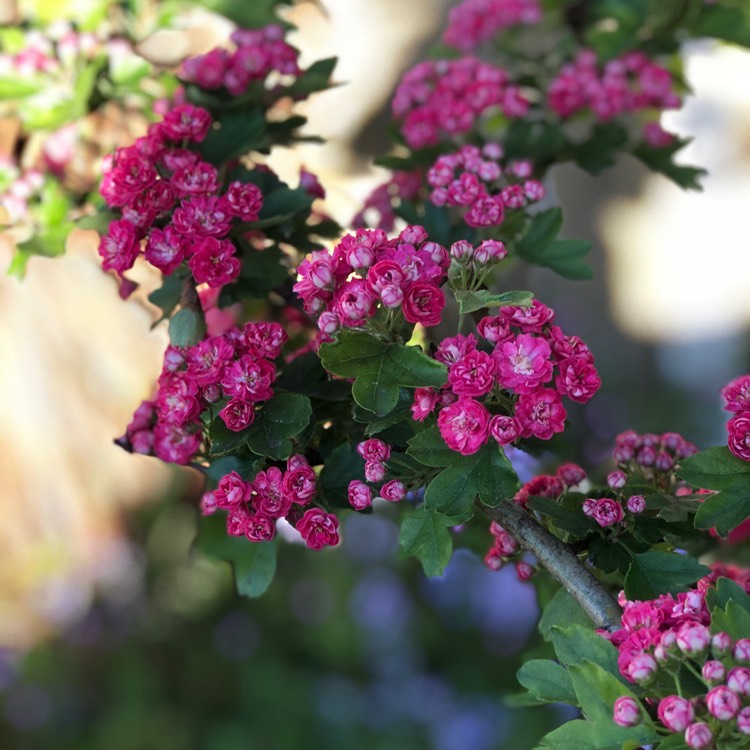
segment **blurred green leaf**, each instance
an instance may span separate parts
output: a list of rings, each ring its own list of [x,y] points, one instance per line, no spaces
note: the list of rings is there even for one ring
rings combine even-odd
[[[627,598],[631,600],[644,600],[653,599],[662,594],[675,594],[685,590],[700,578],[710,573],[710,569],[700,564],[691,555],[651,550],[643,553],[634,555],[625,578],[624,588]]]
[[[174,345],[180,347],[186,347],[195,345],[205,337],[206,333],[206,324],[203,312],[189,308],[183,308],[176,313],[170,320],[169,325],[169,332],[170,342]]]
[[[505,306],[515,306],[526,307],[530,306],[533,298],[533,293],[524,291],[512,291],[498,294],[492,293],[487,290],[480,290],[476,291],[455,291],[454,295],[459,305],[459,314],[467,314],[481,309]]]
[[[450,560],[452,551],[452,540],[448,528],[457,524],[456,520],[449,518],[438,512],[422,505],[402,519],[400,534],[400,544],[405,553],[418,558],[422,564],[425,574],[429,577],[435,577],[441,575]]]

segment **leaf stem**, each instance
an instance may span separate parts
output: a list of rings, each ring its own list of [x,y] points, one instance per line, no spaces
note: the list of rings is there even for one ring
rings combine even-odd
[[[523,548],[534,554],[537,559],[569,592],[573,596],[597,627],[612,632],[620,627],[621,609],[606,587],[601,583],[568,546],[541,526],[528,514],[512,501],[504,501],[495,507],[489,507],[477,502],[476,507],[512,534]]]

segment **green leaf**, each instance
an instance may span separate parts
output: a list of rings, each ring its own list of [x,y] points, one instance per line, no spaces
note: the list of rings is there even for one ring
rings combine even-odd
[[[520,482],[508,459],[500,446],[487,444],[471,456],[460,456],[432,480],[425,491],[425,506],[450,516],[456,516],[468,513],[477,497],[486,505],[494,507],[505,501],[509,501],[520,488]]]
[[[217,166],[254,150],[263,150],[268,145],[268,141],[265,130],[265,119],[261,110],[255,109],[250,110],[242,109],[238,110],[226,110],[214,121],[214,125],[198,148],[205,160]]]
[[[422,431],[409,440],[407,453],[425,466],[442,468],[461,461],[461,454],[449,448],[440,434],[438,427],[435,425]]]
[[[568,627],[575,624],[590,629],[593,624],[591,620],[575,599],[565,588],[561,587],[544,608],[538,626],[540,632],[545,640],[551,641],[553,636],[552,627]]]
[[[576,696],[568,670],[555,661],[538,659],[526,662],[517,673],[517,680],[522,685],[537,699],[546,702],[563,702],[573,705],[577,705]]]
[[[750,633],[750,612],[739,603],[735,601],[729,601],[724,609],[715,609],[712,614],[711,628],[713,632],[727,632],[733,639],[747,638]]]
[[[174,275],[163,276],[163,282],[161,287],[155,290],[148,295],[148,300],[162,310],[162,320],[169,316],[174,309],[178,304],[180,300],[183,288],[183,280]]]
[[[232,452],[245,445],[247,441],[250,428],[250,426],[240,431],[234,431],[229,429],[221,416],[216,416],[210,423],[208,431],[208,436],[210,443],[210,450],[209,452],[211,456]]]
[[[552,160],[565,148],[566,142],[559,125],[545,122],[531,122],[525,119],[516,119],[509,123],[503,134],[503,143],[507,158],[531,158],[537,163]]]
[[[302,394],[312,398],[316,398],[328,401],[351,401],[351,386],[348,382],[341,380],[333,380],[323,368],[317,353],[309,352],[288,362],[275,382],[275,388]]]
[[[551,626],[549,630],[558,660],[564,665],[569,667],[578,664],[587,659],[603,668],[607,672],[620,680],[618,665],[618,651],[612,643],[599,635],[591,629],[583,626],[574,624],[566,627],[556,626]]]
[[[408,423],[410,429],[414,423],[411,419],[411,413],[410,408],[413,401],[412,391],[402,387],[399,392],[399,399],[395,408],[388,414],[382,417],[355,404],[353,416],[356,421],[367,425],[365,429],[365,435],[372,436],[400,423]],[[351,385],[347,394],[351,397]],[[344,381],[335,381],[340,383]]]
[[[515,246],[515,251],[522,255],[533,250],[537,247],[543,247],[552,242],[557,236],[562,227],[563,221],[561,208],[557,207],[535,214],[530,220],[529,226]]]
[[[750,20],[748,16],[747,7],[725,7],[717,5],[709,5],[703,2],[700,14],[690,29],[693,35],[697,37],[711,37],[740,45],[746,47],[750,47]]]
[[[112,211],[100,207],[95,214],[84,216],[76,220],[74,223],[77,228],[88,230],[94,230],[101,234],[107,233],[109,224],[118,219],[118,215]]]
[[[535,496],[529,498],[528,507],[533,510],[549,517],[557,528],[567,532],[574,537],[579,539],[596,530],[597,526],[593,520],[582,512],[581,508],[569,508],[562,505],[557,501],[551,498]]]
[[[222,477],[234,471],[241,476],[243,480],[248,481],[252,480],[263,465],[263,461],[254,456],[253,457],[240,455],[235,455],[212,458],[210,465],[203,468],[204,473],[214,482],[218,483]]]
[[[569,721],[545,736],[537,750],[545,749],[554,750],[623,750],[623,748],[637,748],[657,741],[660,737],[652,729],[645,725],[629,728],[621,727],[615,724],[610,717],[609,721],[603,721],[594,722],[579,720]]]
[[[288,257],[281,249],[274,245],[261,250],[250,248],[243,251],[242,256],[243,261],[241,273],[237,285],[242,297],[265,298],[271,290],[283,283],[290,275],[289,268],[284,264]]]
[[[625,573],[629,567],[631,559],[628,553],[621,544],[615,541],[599,537],[595,537],[590,541],[589,552],[589,556],[593,564],[600,570],[605,573],[611,573],[618,571]]]
[[[596,124],[589,138],[585,141],[572,147],[571,150],[574,160],[582,169],[595,176],[599,174],[606,169],[614,165],[617,152],[627,143],[628,137],[627,132],[624,127],[615,123]]]
[[[286,88],[285,93],[290,96],[295,97],[305,97],[312,93],[322,91],[331,88],[333,85],[330,79],[337,63],[337,57],[332,57],[319,60],[314,63],[302,73],[292,85]]]
[[[577,702],[586,718],[593,721],[612,721],[614,703],[617,698],[624,695],[637,700],[635,694],[624,686],[618,679],[594,662],[585,659],[579,663],[569,666],[571,682],[577,698]]]
[[[698,510],[695,517],[696,528],[716,528],[719,533],[724,536],[750,516],[750,463],[733,455],[725,445],[708,449],[682,460],[677,475],[696,488],[719,490],[718,494],[707,496]]]
[[[480,309],[504,306],[514,306],[527,307],[531,305],[533,293],[524,291],[515,291],[498,294],[494,294],[486,290],[477,291],[455,291],[454,295],[459,305],[459,314],[466,314]]]
[[[252,223],[248,226],[262,228],[287,221],[299,214],[307,215],[314,199],[301,187],[292,189],[283,184],[265,195],[263,205],[259,214],[260,221]]]
[[[360,406],[380,416],[384,416],[394,409],[398,403],[400,386],[411,387],[441,386],[446,382],[447,372],[445,365],[426,356],[419,347],[408,347],[400,344],[383,342],[366,333],[343,331],[338,334],[337,342],[321,345],[320,350],[321,361],[326,370],[338,376],[356,378],[351,392],[355,400]]]
[[[633,150],[633,155],[653,171],[663,174],[683,189],[702,190],[699,179],[708,173],[705,169],[675,164],[674,155],[688,143],[690,139],[682,139],[676,138],[671,146],[659,148],[652,147],[645,143],[641,144]]]
[[[406,554],[417,557],[422,564],[425,574],[429,577],[434,577],[442,574],[451,557],[452,549],[452,540],[448,528],[456,524],[456,520],[448,517],[434,510],[422,505],[404,518],[401,525],[400,536],[400,545]]]
[[[731,600],[750,613],[750,598],[743,588],[734,581],[728,578],[722,577],[717,582],[715,586],[709,588],[706,594],[706,603],[710,610],[716,607],[725,608]]]
[[[190,308],[183,308],[176,313],[170,320],[168,329],[169,333],[170,341],[173,345],[180,347],[186,347],[194,345],[201,341],[206,336],[206,328],[205,319],[202,312],[197,311]]]
[[[289,439],[303,431],[308,424],[312,415],[310,400],[305,396],[293,393],[282,393],[266,402],[257,415],[247,434],[247,445],[253,453],[275,459],[286,459],[292,454],[293,446]]]
[[[232,564],[237,592],[242,596],[253,598],[261,596],[267,589],[274,577],[276,566],[276,548],[274,542],[251,542],[245,538],[232,537],[227,534],[225,516],[222,514],[217,516],[212,516],[200,519],[196,548],[204,555],[226,561]]]
[[[624,588],[627,598],[631,600],[642,600],[653,599],[662,594],[674,594],[685,590],[692,584],[709,573],[710,569],[699,563],[689,555],[651,550],[643,553],[634,555],[625,578]]]
[[[349,483],[354,480],[364,481],[364,461],[351,444],[343,443],[334,449],[326,459],[320,474],[318,482],[324,501],[334,506],[349,508],[348,493]]]

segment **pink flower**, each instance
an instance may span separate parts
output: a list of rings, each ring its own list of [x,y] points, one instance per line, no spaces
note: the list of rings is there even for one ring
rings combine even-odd
[[[558,391],[576,402],[585,403],[594,395],[601,385],[601,380],[594,366],[585,357],[572,357],[558,363],[559,373],[555,379],[555,385]]]
[[[694,719],[694,711],[690,701],[675,695],[671,695],[661,700],[658,707],[658,717],[667,728],[674,732],[683,732]]]
[[[244,524],[244,533],[248,540],[258,542],[270,541],[275,537],[276,529],[274,519],[262,513],[257,512],[253,514],[248,514]]]
[[[714,660],[708,660],[703,666],[701,672],[703,679],[709,684],[716,684],[721,683],[724,679],[726,674],[726,670],[724,666],[721,662]],[[735,689],[734,687],[730,686],[730,688]]]
[[[553,369],[550,346],[543,338],[527,334],[521,334],[514,340],[509,340],[496,346],[493,355],[498,364],[497,373],[498,381],[503,388],[511,389],[520,394],[530,394],[552,379]]]
[[[746,411],[750,411],[750,375],[743,375],[733,380],[721,389],[721,395],[725,403],[724,408],[728,411],[736,413]]]
[[[292,497],[284,489],[282,471],[277,467],[270,467],[266,470],[258,472],[252,484],[252,504],[255,511],[274,520],[286,515],[292,507]]]
[[[193,244],[194,252],[188,263],[196,283],[206,283],[211,287],[220,287],[232,281],[240,275],[240,262],[235,256],[235,245],[229,240],[218,240],[213,237],[205,237]]]
[[[626,503],[627,510],[632,514],[637,515],[644,512],[646,508],[646,502],[644,496],[640,495],[634,495],[629,497]]]
[[[727,654],[732,648],[732,638],[725,632],[720,632],[713,635],[711,644],[711,648],[714,655],[719,656]]]
[[[367,282],[372,290],[379,295],[388,287],[394,286],[400,288],[404,282],[404,274],[400,265],[391,260],[382,260],[369,267],[367,275]]]
[[[496,368],[495,360],[488,354],[478,350],[473,350],[461,359],[451,365],[448,374],[448,381],[456,395],[479,396],[489,393],[494,386],[494,379]]]
[[[200,502],[201,514],[205,516],[211,515],[216,512],[218,507],[216,503],[214,492],[207,492],[203,494]]]
[[[201,142],[206,136],[211,125],[211,115],[204,109],[187,104],[176,107],[167,113],[159,126],[159,132],[169,139],[178,142],[186,139],[196,142]]]
[[[491,343],[495,344],[506,341],[513,337],[508,321],[503,316],[487,316],[482,319],[477,326],[477,330],[480,335]]]
[[[577,485],[586,479],[586,473],[580,466],[571,463],[561,465],[557,470],[556,473],[566,486],[573,487]]]
[[[405,319],[411,323],[419,323],[424,326],[430,326],[437,325],[441,320],[442,311],[445,306],[445,296],[441,289],[431,284],[422,282],[415,282],[406,292],[402,306],[402,311]]]
[[[631,660],[627,669],[626,676],[631,680],[639,684],[644,685],[651,681],[655,674],[658,668],[657,662],[651,654],[643,653],[637,653]]]
[[[183,197],[199,195],[205,195],[216,192],[219,188],[217,168],[212,165],[202,161],[178,169],[171,177],[170,183],[179,197]]]
[[[695,656],[705,651],[708,647],[711,640],[711,635],[707,627],[699,623],[691,622],[687,622],[682,624],[677,632],[677,637],[676,642],[679,649],[688,656]]]
[[[414,395],[414,400],[410,408],[412,413],[413,419],[420,422],[424,421],[434,410],[438,400],[438,392],[430,388],[416,388]]]
[[[485,240],[474,250],[474,259],[476,263],[484,265],[493,262],[497,262],[507,256],[507,248],[503,242],[496,240]]]
[[[456,336],[443,339],[437,348],[435,355],[435,359],[448,365],[459,361],[470,352],[476,349],[476,340],[472,334],[465,336],[460,334]]]
[[[523,333],[541,333],[544,325],[551,322],[554,318],[554,312],[549,308],[538,300],[533,298],[531,305],[527,307],[513,306],[500,307],[500,314],[512,325],[520,327]]]
[[[750,735],[750,706],[749,706],[742,709],[739,713],[737,717],[737,727],[740,732],[746,735]]]
[[[504,530],[497,534],[496,534],[494,546],[496,547],[503,556],[509,557],[517,553],[519,548],[518,541],[507,531]]]
[[[607,527],[620,522],[624,518],[623,509],[620,503],[615,500],[608,498],[601,498],[597,501],[593,511],[592,516],[597,523],[602,527]]]
[[[214,500],[217,507],[224,510],[229,510],[236,507],[245,501],[249,494],[249,488],[237,472],[232,471],[228,474],[224,475],[219,481],[217,489],[214,492]]]
[[[593,498],[587,498],[582,505],[582,511],[585,515],[589,517],[593,517],[594,511],[596,507],[597,500]]]
[[[354,278],[343,283],[336,291],[334,298],[334,310],[337,314],[343,326],[351,327],[364,325],[366,319],[374,313],[375,298],[364,279]]]
[[[227,535],[237,537],[245,534],[245,530],[250,519],[250,513],[244,504],[233,508],[227,513],[226,521]]]
[[[378,461],[366,461],[365,466],[365,479],[369,482],[375,483],[383,480],[386,473],[386,468],[384,464]]]
[[[521,425],[523,438],[534,436],[544,440],[550,439],[554,433],[563,432],[567,414],[556,391],[549,389],[541,389],[528,395],[521,394],[516,406],[516,417]]]
[[[242,400],[236,399],[230,401],[219,413],[219,414],[229,430],[237,432],[241,431],[251,425],[254,420],[255,414],[253,404]]]
[[[348,486],[348,499],[352,508],[358,511],[363,510],[372,505],[372,489],[366,484],[359,480],[352,480]]]
[[[472,227],[485,227],[496,226],[502,223],[504,218],[504,207],[503,200],[498,196],[482,196],[472,204],[469,210],[465,213],[464,218],[465,223]]]
[[[169,225],[164,229],[153,228],[149,234],[145,247],[144,258],[152,265],[167,275],[171,274],[182,262],[187,254],[188,243],[184,237],[177,233],[173,226]]]
[[[189,463],[199,450],[202,437],[200,431],[194,432],[187,427],[180,427],[169,423],[159,422],[154,426],[154,454],[163,461],[185,465]]]
[[[136,226],[125,220],[120,220],[109,223],[108,233],[101,238],[98,250],[99,255],[102,259],[102,266],[104,270],[113,270],[120,274],[132,267],[140,250],[140,236]]]
[[[627,727],[632,727],[637,725],[643,720],[639,703],[631,697],[627,696],[622,696],[617,698],[614,704],[613,715],[614,722],[620,726]]]
[[[317,488],[316,483],[316,476],[314,470],[308,465],[302,465],[292,468],[288,468],[283,477],[283,489],[285,494],[296,504],[304,504],[310,501],[314,497]]]
[[[713,734],[709,725],[704,722],[697,722],[688,726],[685,732],[685,743],[693,750],[703,750],[712,746],[713,742]]]
[[[500,570],[505,562],[502,554],[494,545],[488,552],[484,558],[485,565],[490,569],[495,571]]]
[[[221,382],[224,393],[227,397],[254,402],[269,400],[273,394],[271,386],[275,378],[275,368],[267,360],[255,358],[249,355],[245,355],[226,367]]]
[[[727,425],[729,450],[737,457],[750,462],[750,411],[745,411],[740,413],[729,421]]]
[[[534,567],[528,563],[520,561],[515,564],[515,568],[516,574],[519,580],[523,582],[529,581],[533,575],[535,571]]]
[[[336,546],[339,542],[338,528],[339,524],[338,518],[333,514],[329,514],[317,508],[309,508],[295,526],[310,549],[319,550],[326,546]]]
[[[406,488],[402,481],[396,480],[391,480],[385,483],[380,490],[380,497],[392,502],[397,502],[402,500],[406,495]]]
[[[223,198],[226,205],[231,213],[243,221],[248,222],[257,220],[263,201],[262,193],[258,187],[250,183],[244,183],[237,181],[233,181],[229,186]]]
[[[735,667],[728,672],[726,684],[728,688],[740,695],[746,696],[750,696],[750,669],[743,667]],[[717,664],[721,665],[721,662],[706,662],[708,663]],[[720,682],[724,675],[716,681]]]
[[[735,717],[741,708],[741,698],[733,691],[725,686],[718,686],[711,689],[706,696],[706,702],[709,713],[716,718],[723,721],[728,721]]]
[[[610,488],[615,490],[620,489],[625,486],[627,479],[627,475],[622,470],[617,470],[610,473],[607,477],[607,483]]]
[[[750,663],[750,639],[746,638],[743,638],[736,641],[733,651],[733,655],[736,661],[746,663]]]
[[[389,459],[391,452],[390,446],[383,441],[377,438],[371,438],[358,444],[356,449],[359,455],[367,461],[376,462],[384,462]]]
[[[490,434],[501,446],[508,445],[516,440],[521,433],[521,428],[517,420],[513,417],[502,415],[494,415],[490,422]]]
[[[440,433],[449,448],[459,452],[463,455],[469,455],[478,451],[486,441],[489,433],[490,414],[484,406],[470,397],[462,396],[453,404],[444,408],[438,416],[438,425]]]
[[[282,347],[288,340],[287,334],[282,326],[277,322],[261,322],[247,323],[242,330],[242,342],[249,349],[247,353],[270,359],[274,359],[280,356]]]

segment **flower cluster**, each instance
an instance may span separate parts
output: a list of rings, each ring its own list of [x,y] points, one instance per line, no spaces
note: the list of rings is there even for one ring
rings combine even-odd
[[[465,455],[476,453],[491,437],[501,445],[507,445],[519,439],[533,437],[546,440],[564,429],[567,414],[562,402],[562,396],[584,404],[593,396],[601,382],[593,363],[593,357],[584,343],[576,337],[568,337],[553,322],[555,312],[535,299],[529,307],[510,306],[501,307],[498,315],[484,317],[478,324],[478,339],[472,334],[443,339],[434,357],[448,366],[448,384],[440,391],[428,388],[417,388],[411,414],[420,422],[440,406],[437,422],[441,435],[450,448]]]
[[[580,52],[574,61],[564,65],[558,75],[548,87],[548,105],[563,119],[585,109],[591,110],[599,121],[606,122],[622,114],[648,109],[662,110],[681,107],[680,95],[675,91],[673,77],[666,69],[652,62],[642,52],[631,52],[606,62],[601,69],[596,54],[589,49]]]
[[[523,117],[528,110],[529,105],[517,86],[511,84],[507,72],[470,56],[454,60],[422,61],[404,75],[397,89],[392,104],[393,115],[402,122],[401,131],[408,145],[413,148],[437,145],[443,134],[453,136],[470,132],[477,118],[491,108],[498,108],[508,117]]]
[[[38,199],[44,183],[44,175],[39,169],[20,170],[12,160],[4,158],[0,161],[0,206],[4,211],[4,216],[0,217],[0,224],[16,224],[24,220],[27,216],[29,204]]]
[[[503,155],[502,146],[487,143],[482,149],[467,145],[456,152],[440,156],[427,173],[428,184],[433,188],[429,198],[432,203],[439,206],[446,205],[466,208],[463,219],[470,227],[485,227],[499,225],[503,221],[506,210],[520,209],[542,199],[545,193],[542,185],[537,179],[530,179],[533,172],[532,164],[527,161],[513,161],[504,166],[500,163]]]
[[[390,458],[391,447],[379,439],[371,438],[358,444],[357,451],[365,461],[365,473],[366,483],[355,479],[348,484],[348,497],[350,505],[357,511],[363,510],[371,506],[373,498],[373,491],[369,484],[379,483],[384,479],[387,471],[386,462]],[[378,497],[393,502],[398,502],[404,499],[407,493],[406,485],[398,479],[391,479],[383,484],[378,491]]]
[[[444,43],[465,52],[473,49],[494,36],[500,30],[520,24],[531,25],[539,22],[541,18],[541,10],[538,0],[466,0],[449,11],[449,24],[443,36]]]
[[[750,639],[733,640],[726,632],[710,632],[711,616],[705,602],[706,589],[721,575],[734,577],[747,591],[750,587],[747,575],[723,567],[699,582],[697,588],[676,596],[664,595],[649,601],[627,601],[622,594],[619,601],[623,607],[622,627],[610,636],[619,651],[618,663],[621,674],[629,681],[648,688],[647,704],[657,706],[657,716],[661,725],[671,732],[684,734],[684,741],[691,749],[713,748],[717,740],[727,741],[726,747],[741,747],[750,731]],[[646,709],[631,696],[622,696],[615,702],[613,720],[621,726],[635,726],[643,720]],[[703,686],[695,696],[685,697],[678,678],[681,669],[691,672]],[[664,695],[674,683],[679,694]]]
[[[314,251],[299,265],[298,272],[301,277],[293,289],[302,300],[306,311],[316,318],[324,341],[342,327],[363,327],[379,312],[392,325],[398,325],[399,320],[430,326],[439,324],[446,297],[439,285],[445,280],[450,258],[446,249],[437,243],[427,241],[427,233],[421,226],[408,226],[396,238],[389,240],[382,230],[361,229],[344,237],[332,251]]]
[[[490,524],[490,532],[493,538],[493,544],[484,558],[485,565],[492,570],[497,571],[509,562],[515,560],[515,568],[518,578],[524,582],[529,581],[535,571],[535,567],[521,558],[523,553],[515,537],[494,521]]]
[[[107,234],[102,237],[99,248],[104,270],[113,270],[120,274],[132,267],[142,249],[146,260],[165,274],[173,274],[183,263],[187,265],[196,283],[218,288],[235,279],[240,272],[240,262],[230,235],[234,222],[256,221],[262,202],[261,192],[255,185],[234,181],[223,191],[217,168],[201,159],[199,153],[185,146],[202,142],[213,122],[207,110],[186,104],[173,108],[130,147],[119,149],[105,166],[100,190],[108,205],[121,211],[122,218],[110,223]]]
[[[171,346],[167,349],[156,395],[153,401],[144,401],[135,413],[121,441],[124,446],[137,453],[152,454],[167,462],[186,464],[197,454],[205,440],[205,427],[215,409],[228,429],[234,431],[243,430],[254,422],[256,405],[271,398],[276,372],[273,362],[279,355],[287,337],[279,323],[247,323],[242,329],[234,328],[222,335],[210,337],[193,346],[182,348]]]
[[[721,394],[725,403],[725,409],[734,415],[727,424],[729,450],[740,459],[750,461],[750,375],[744,375],[733,380],[722,389]]]
[[[309,548],[319,550],[327,546],[334,546],[339,543],[338,519],[334,514],[328,513],[313,504],[317,489],[315,473],[303,455],[292,455],[288,460],[284,471],[275,466],[259,471],[251,481],[244,481],[238,473],[233,471],[219,479],[217,488],[204,494],[201,501],[201,508],[204,515],[210,515],[219,510],[226,511],[227,534],[231,536],[243,536],[254,542],[270,541],[276,535],[276,522],[284,517],[296,528]]]
[[[298,63],[298,52],[284,40],[284,29],[278,25],[270,25],[260,29],[236,29],[230,37],[236,48],[232,52],[219,48],[212,49],[208,53],[189,58],[184,61],[180,75],[186,81],[195,83],[202,88],[210,90],[224,88],[231,94],[235,96],[245,93],[252,83],[265,80],[273,72],[288,76],[297,76],[301,73]]]

